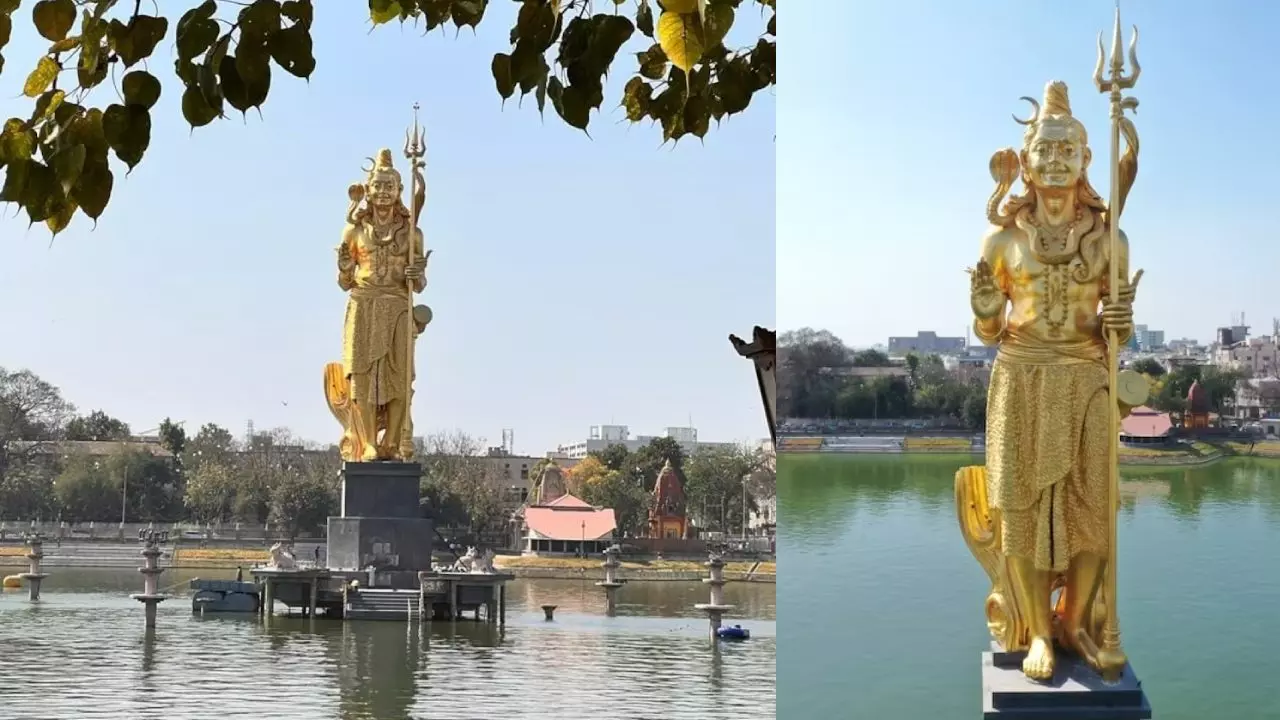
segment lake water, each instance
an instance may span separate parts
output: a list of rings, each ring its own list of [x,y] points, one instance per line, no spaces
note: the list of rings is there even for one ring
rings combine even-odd
[[[264,626],[260,619],[242,616],[196,617],[186,596],[161,604],[156,632],[144,632],[142,607],[127,595],[141,590],[141,575],[131,570],[78,570],[53,568],[37,604],[28,602],[25,590],[0,593],[0,718],[76,719],[289,718],[395,719],[400,718],[658,718],[703,719],[774,718],[776,707],[775,585],[729,583],[725,601],[738,607],[732,620],[752,629],[750,642],[711,643],[705,618],[691,607],[707,598],[704,584],[688,582],[634,582],[620,589],[618,617],[605,618],[603,593],[588,581],[519,580],[509,584],[506,630],[475,623],[350,622],[274,617]],[[190,576],[231,577],[232,573],[170,571],[161,576],[160,586],[181,583],[170,592],[183,592]],[[553,623],[543,621],[542,604],[558,605]]]
[[[779,663],[779,718],[962,719],[981,717],[980,653],[990,644],[982,609],[989,582],[960,537],[953,500],[953,476],[958,467],[982,462],[967,456],[780,456],[778,463],[778,550],[791,583],[781,583],[779,601],[786,619],[786,645]],[[1159,720],[1249,719],[1280,718],[1280,690],[1276,689],[1280,627],[1280,461],[1239,459],[1191,469],[1124,468],[1119,536],[1119,621],[1125,648]]]

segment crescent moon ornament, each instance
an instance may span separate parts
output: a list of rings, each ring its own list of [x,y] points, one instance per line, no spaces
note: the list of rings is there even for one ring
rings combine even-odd
[[[1031,97],[1024,96],[1019,99],[1026,101],[1032,105],[1034,111],[1031,117],[1025,120],[1019,118],[1015,115],[1013,115],[1013,119],[1018,123],[1022,125],[1031,125],[1037,121],[1040,113],[1040,105],[1038,101]]]

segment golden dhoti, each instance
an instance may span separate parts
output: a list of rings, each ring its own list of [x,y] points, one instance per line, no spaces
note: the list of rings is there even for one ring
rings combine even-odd
[[[351,398],[359,404],[376,407],[405,397],[405,362],[408,350],[408,334],[406,325],[409,300],[404,294],[370,288],[354,288],[349,295],[344,326],[344,369],[351,382]]]
[[[1006,554],[1032,558],[1038,570],[1065,571],[1071,558],[1084,551],[1104,553],[1107,547],[1108,465],[1109,418],[1106,370],[1103,347],[1094,343],[1051,350],[1025,347],[1005,342],[993,367],[988,395],[987,458],[988,497],[1001,514],[1001,544]]]

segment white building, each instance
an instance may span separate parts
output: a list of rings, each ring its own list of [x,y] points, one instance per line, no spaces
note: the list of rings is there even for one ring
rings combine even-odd
[[[700,447],[735,447],[737,443],[711,442],[699,441],[696,427],[673,426],[665,428],[661,436],[639,435],[632,436],[628,427],[624,425],[599,425],[590,427],[587,438],[583,440],[559,445],[555,451],[548,453],[548,457],[559,460],[564,459],[576,460],[584,458],[591,452],[604,450],[611,445],[622,445],[630,452],[634,452],[645,446],[658,437],[668,437],[673,439],[690,455]]]

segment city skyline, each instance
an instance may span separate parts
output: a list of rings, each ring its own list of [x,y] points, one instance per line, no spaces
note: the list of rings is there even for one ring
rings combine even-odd
[[[691,415],[707,438],[755,438],[767,435],[751,365],[738,356],[726,337],[774,324],[774,95],[760,92],[749,110],[706,135],[662,147],[660,128],[629,125],[611,100],[586,134],[564,125],[549,103],[541,121],[532,97],[502,104],[489,69],[493,52],[507,51],[517,5],[492,3],[477,35],[430,34],[393,24],[366,33],[368,6],[335,4],[314,15],[316,71],[308,83],[278,72],[263,111],[190,131],[178,107],[182,86],[171,70],[172,28],[148,66],[163,84],[148,154],[129,176],[116,164],[114,196],[96,228],[81,216],[51,243],[46,229],[10,212],[0,222],[13,277],[0,285],[8,342],[0,346],[0,368],[30,370],[61,389],[65,398],[84,411],[100,409],[142,431],[168,416],[194,430],[211,421],[239,434],[250,418],[258,428],[287,427],[308,441],[329,442],[341,434],[321,391],[323,364],[340,359],[345,295],[336,285],[335,255],[351,183],[364,181],[362,165],[383,146],[399,152],[415,101],[427,130],[428,198],[422,222],[431,258],[426,292],[419,297],[436,315],[418,346],[415,435],[459,429],[498,445],[502,428],[515,428],[521,449],[555,448],[603,417],[624,416],[637,427],[660,428]],[[48,47],[28,22],[16,22],[0,87],[0,113],[26,118],[33,102],[20,94],[28,68]],[[638,35],[619,54],[605,97],[618,98],[640,51],[652,41]],[[109,81],[89,96],[95,106],[116,101]]]
[[[949,335],[971,324],[966,269],[975,264],[986,222],[983,210],[993,187],[988,160],[998,148],[1021,146],[1023,129],[1011,120],[1028,108],[1019,96],[1039,97],[1048,80],[1066,81],[1074,114],[1086,124],[1093,155],[1089,178],[1104,198],[1109,193],[1107,104],[1092,85],[1097,33],[1111,29],[1115,3],[1094,0],[1065,7],[1004,1],[971,6],[919,1],[902,5],[863,3],[833,4],[824,22],[803,27],[804,41],[788,51],[786,62],[805,67],[788,90],[796,97],[778,110],[785,131],[778,175],[778,330],[826,328],[852,345],[870,345],[920,327]],[[1268,322],[1280,309],[1269,294],[1269,269],[1280,262],[1280,248],[1269,242],[1269,205],[1268,149],[1254,139],[1268,136],[1280,106],[1271,94],[1255,91],[1273,84],[1265,69],[1280,60],[1280,49],[1265,36],[1280,17],[1280,7],[1250,4],[1228,14],[1201,3],[1136,1],[1123,4],[1123,22],[1141,29],[1142,83],[1136,91],[1142,157],[1137,181],[1125,209],[1123,226],[1131,241],[1133,269],[1145,269],[1134,310],[1139,322],[1164,329],[1168,338],[1203,336],[1239,313]],[[835,45],[857,47],[860,56],[892,62],[833,63],[821,57]],[[910,35],[903,37],[903,15],[912,17]],[[857,132],[831,133],[831,127],[857,128]]]

